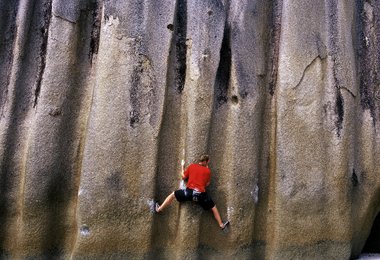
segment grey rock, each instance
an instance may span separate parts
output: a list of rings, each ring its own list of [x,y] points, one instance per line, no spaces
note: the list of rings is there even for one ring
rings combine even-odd
[[[0,0],[0,258],[137,259],[155,257],[166,259],[226,258],[231,259],[343,259],[359,257],[379,212],[380,168],[379,155],[380,83],[380,6],[374,1],[252,0],[177,0],[123,1],[101,0],[48,0],[16,1]],[[223,218],[232,221],[227,234],[221,232],[209,212],[203,212],[197,205],[175,203],[160,215],[151,214],[151,206],[178,187],[182,161],[190,164],[202,153],[210,153],[213,178],[209,191],[216,202]]]

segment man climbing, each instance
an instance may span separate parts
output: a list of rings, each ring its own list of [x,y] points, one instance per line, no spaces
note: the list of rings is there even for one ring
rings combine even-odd
[[[198,163],[191,164],[185,171],[181,173],[183,180],[188,180],[186,189],[180,189],[173,192],[165,199],[161,206],[157,202],[155,205],[155,212],[160,212],[163,210],[176,198],[178,202],[193,201],[197,203],[205,210],[211,210],[220,228],[223,229],[230,223],[227,221],[223,222],[220,215],[218,210],[215,204],[211,198],[206,191],[206,187],[210,184],[211,172],[208,166],[210,160],[208,155],[202,155]]]

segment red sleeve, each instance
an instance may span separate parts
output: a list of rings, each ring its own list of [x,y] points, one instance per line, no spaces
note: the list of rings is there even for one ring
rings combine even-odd
[[[189,169],[191,165],[184,171],[184,175],[183,180],[185,180],[189,178]]]

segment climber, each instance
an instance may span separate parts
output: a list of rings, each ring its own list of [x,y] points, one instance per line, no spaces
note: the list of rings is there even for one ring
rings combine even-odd
[[[160,212],[170,204],[176,198],[178,202],[190,201],[194,201],[200,205],[204,210],[211,210],[220,228],[224,230],[229,223],[229,221],[223,222],[220,215],[218,210],[215,204],[211,198],[206,191],[206,188],[210,183],[211,172],[208,166],[210,160],[208,155],[202,155],[200,158],[199,163],[191,164],[185,171],[181,173],[183,180],[188,180],[187,187],[186,189],[180,189],[173,192],[167,197],[161,205],[155,202],[155,207],[154,209],[156,213]]]

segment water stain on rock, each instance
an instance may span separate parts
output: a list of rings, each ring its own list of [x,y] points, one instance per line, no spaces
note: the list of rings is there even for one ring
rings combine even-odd
[[[130,102],[131,106],[130,117],[129,123],[132,128],[136,128],[138,125],[143,123],[147,121],[152,125],[156,124],[158,118],[157,114],[159,110],[158,105],[157,89],[155,88],[156,82],[151,62],[147,56],[143,54],[139,54],[137,58],[137,63],[134,67],[131,77]]]
[[[226,21],[224,32],[220,53],[220,57],[219,66],[217,70],[216,78],[215,83],[215,89],[216,107],[218,108],[224,104],[228,101],[228,90],[230,82],[231,72],[231,67],[232,59],[230,43],[230,29],[228,24]]]
[[[340,88],[337,92],[335,107],[335,111],[337,115],[337,119],[335,123],[335,124],[337,128],[337,133],[338,137],[340,137],[342,128],[343,128],[344,112],[344,100],[340,90]]]
[[[355,170],[354,168],[352,174],[351,178],[352,184],[355,188],[356,187],[359,185],[359,180],[357,175],[355,171]]]
[[[111,192],[118,192],[122,191],[123,186],[121,174],[120,172],[115,172],[117,173],[110,174],[112,175],[106,178],[106,184],[107,190],[109,190]]]

